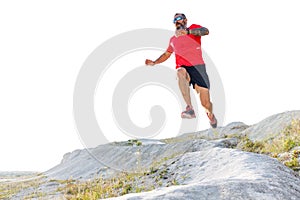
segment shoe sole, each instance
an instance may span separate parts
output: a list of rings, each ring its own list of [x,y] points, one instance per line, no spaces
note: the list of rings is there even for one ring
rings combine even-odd
[[[197,117],[194,115],[181,115],[181,118],[186,119],[192,119]]]

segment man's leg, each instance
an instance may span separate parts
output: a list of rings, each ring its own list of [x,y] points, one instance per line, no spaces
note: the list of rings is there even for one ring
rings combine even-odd
[[[190,80],[190,77],[185,68],[179,68],[177,72],[178,82],[180,90],[185,101],[187,105],[186,110],[181,113],[181,117],[191,119],[196,117],[191,103],[190,90],[189,84]]]
[[[205,109],[209,116],[211,116],[213,112],[212,111],[212,104],[210,100],[210,94],[208,89],[203,87],[201,87],[196,84],[195,85],[195,89],[198,94],[200,94],[200,100],[201,104]]]
[[[217,121],[213,113],[213,106],[210,100],[210,96],[209,89],[202,87],[201,87],[196,84],[195,85],[195,89],[200,96],[201,105],[205,108],[207,115],[210,121],[211,126],[214,128],[216,128],[217,124]]]
[[[185,101],[187,105],[188,106],[192,107],[191,103],[190,90],[189,84],[190,78],[187,72],[184,68],[179,68],[177,71],[178,82],[180,90]]]

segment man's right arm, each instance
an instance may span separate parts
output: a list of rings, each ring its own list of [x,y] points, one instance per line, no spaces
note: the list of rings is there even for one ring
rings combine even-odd
[[[165,61],[170,57],[172,53],[168,51],[167,51],[163,53],[159,58],[154,61],[147,59],[146,58],[145,64],[148,65],[153,66],[157,64],[159,64]]]

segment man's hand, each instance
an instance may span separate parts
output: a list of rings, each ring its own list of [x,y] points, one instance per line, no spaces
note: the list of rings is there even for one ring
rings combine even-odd
[[[161,63],[165,61],[170,57],[172,53],[167,51],[163,53],[159,58],[154,61],[147,59],[145,60],[145,64],[151,66],[153,66]]]
[[[151,60],[147,59],[146,58],[145,64],[147,65],[154,66],[155,64],[155,62]]]

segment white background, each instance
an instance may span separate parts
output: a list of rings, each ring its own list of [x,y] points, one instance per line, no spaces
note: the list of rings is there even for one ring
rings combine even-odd
[[[141,28],[160,28],[173,30],[172,18],[175,12],[182,12],[187,15],[189,24],[196,23],[209,28],[211,34],[202,39],[202,46],[214,62],[222,78],[226,97],[226,115],[225,124],[235,121],[241,121],[247,124],[253,124],[273,114],[290,110],[296,110],[300,108],[299,84],[300,86],[299,71],[300,63],[299,59],[300,33],[299,23],[300,15],[297,1],[268,0],[262,1],[255,0],[247,1],[230,0],[224,1],[195,1],[191,2],[174,0],[164,1],[153,0],[149,1],[132,0],[128,1],[115,0],[105,1],[12,1],[0,1],[0,149],[0,170],[29,170],[44,171],[59,163],[65,153],[84,147],[77,133],[73,118],[73,92],[76,78],[83,63],[90,53],[103,42],[120,33]],[[162,53],[158,51],[130,58],[142,64],[146,58],[156,59]],[[169,124],[177,120],[182,108],[176,108],[173,115],[167,117]],[[143,91],[140,96],[132,97],[134,103],[142,101]],[[136,113],[142,119],[147,119],[140,113]],[[130,108],[131,115],[134,116],[134,109]],[[207,127],[207,119],[201,119],[204,123]],[[170,60],[171,66],[175,60]],[[102,93],[109,93],[108,89]],[[113,128],[115,124],[109,124]],[[164,93],[158,89],[160,94]],[[173,108],[166,108],[167,111]]]

